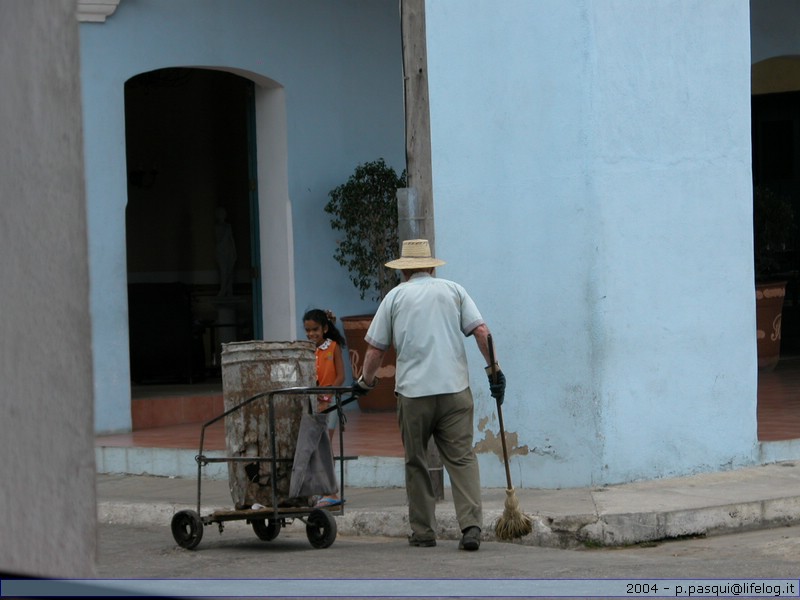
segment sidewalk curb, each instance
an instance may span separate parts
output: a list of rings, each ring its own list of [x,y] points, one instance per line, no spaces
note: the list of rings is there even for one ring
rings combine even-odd
[[[800,498],[791,497],[780,499],[739,503],[697,509],[598,515],[588,514],[554,518],[532,514],[533,533],[512,542],[524,545],[566,549],[588,546],[621,546],[696,535],[715,535],[750,530],[792,525],[800,523]],[[344,514],[337,518],[338,533],[347,536],[379,536],[405,538],[409,531],[407,509],[404,505],[381,510],[369,509],[346,509]],[[98,503],[98,522],[106,524],[168,526],[174,514],[180,510],[191,508],[184,503],[146,503],[105,501]],[[458,540],[459,530],[453,508],[437,507],[437,538]],[[502,509],[484,510],[484,530],[482,536],[483,541],[497,541],[493,530],[496,522],[502,515]],[[201,516],[214,512],[215,507],[201,507]]]

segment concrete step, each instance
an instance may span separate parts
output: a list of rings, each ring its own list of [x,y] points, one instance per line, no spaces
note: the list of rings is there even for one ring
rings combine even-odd
[[[107,474],[147,475],[187,478],[198,478],[198,466],[196,460],[197,450],[170,448],[161,448],[97,445],[95,449],[96,473]],[[356,460],[345,460],[345,486],[354,487],[405,487],[404,459],[395,457],[359,456]],[[205,479],[218,480],[228,480],[227,463],[210,463],[202,468],[199,476]],[[210,458],[225,458],[225,451],[211,451],[203,453]],[[336,470],[338,475],[339,469],[337,461]]]

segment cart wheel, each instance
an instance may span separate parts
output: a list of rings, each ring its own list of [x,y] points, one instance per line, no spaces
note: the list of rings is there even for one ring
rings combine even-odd
[[[281,525],[279,521],[272,519],[268,520],[262,519],[251,520],[252,527],[258,538],[264,541],[273,541],[278,535],[280,533]]]
[[[171,528],[174,539],[180,546],[186,549],[194,549],[200,542],[203,535],[203,524],[198,514],[192,510],[181,510],[173,516],[171,523]]]
[[[307,519],[306,532],[309,541],[314,548],[323,549],[332,545],[336,537],[337,531],[337,527],[335,519],[327,510],[317,509],[311,512]]]

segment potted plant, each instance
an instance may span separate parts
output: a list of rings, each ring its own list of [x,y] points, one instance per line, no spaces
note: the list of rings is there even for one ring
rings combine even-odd
[[[398,235],[397,190],[406,186],[406,172],[399,175],[381,158],[375,161],[359,164],[346,182],[330,191],[325,211],[331,215],[331,228],[343,232],[333,256],[338,263],[347,269],[349,277],[363,299],[369,295],[370,299],[380,301],[399,281],[396,271],[386,268],[385,263],[395,258],[399,247]],[[380,382],[371,393],[359,398],[359,406],[366,411],[394,410],[396,406],[394,394],[394,350],[390,349],[384,356],[383,364],[378,373]],[[357,378],[361,372],[366,345],[363,338],[374,315],[360,315],[341,318],[348,346],[353,374]]]
[[[755,185],[753,211],[754,219],[754,254],[756,286],[758,367],[763,370],[772,370],[777,364],[780,357],[781,331],[784,299],[786,294],[787,272],[791,270],[791,264],[786,262],[795,232],[794,213],[791,203],[787,197],[764,185]]]

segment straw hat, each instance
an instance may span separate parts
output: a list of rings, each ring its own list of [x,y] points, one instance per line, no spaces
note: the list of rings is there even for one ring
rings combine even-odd
[[[410,269],[436,267],[445,264],[445,261],[432,257],[428,240],[425,239],[403,240],[401,258],[385,263],[385,266],[394,269]]]

